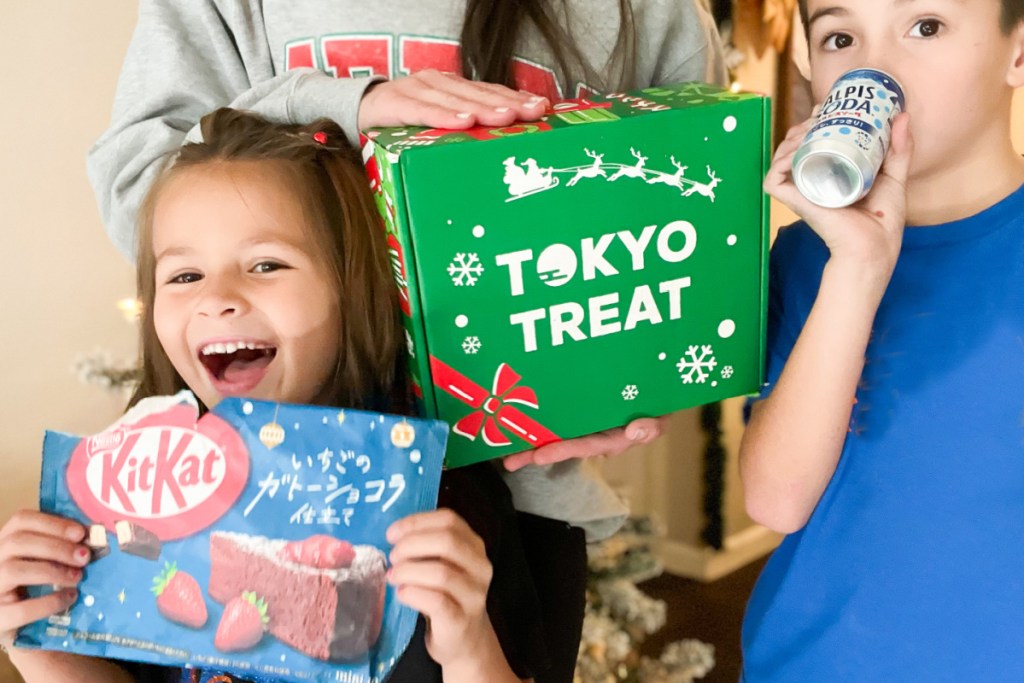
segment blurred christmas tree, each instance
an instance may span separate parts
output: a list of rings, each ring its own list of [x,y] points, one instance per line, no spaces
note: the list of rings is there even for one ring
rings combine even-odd
[[[97,386],[107,391],[121,396],[126,399],[131,395],[142,376],[136,360],[115,360],[107,350],[97,349],[90,353],[81,355],[75,359],[72,369],[83,384]]]
[[[640,647],[646,638],[663,627],[666,619],[666,604],[643,593],[636,584],[662,574],[663,567],[650,550],[649,543],[654,536],[654,530],[649,518],[630,519],[618,534],[589,548],[588,603],[574,683],[690,683],[705,676],[714,667],[714,647],[697,640],[680,640],[666,646],[657,660],[640,654]]]

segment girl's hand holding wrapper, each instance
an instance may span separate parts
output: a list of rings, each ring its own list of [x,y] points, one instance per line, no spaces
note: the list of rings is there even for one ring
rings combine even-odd
[[[422,613],[429,623],[426,639],[427,650],[433,659],[444,666],[456,663],[468,653],[478,651],[482,639],[493,636],[493,629],[482,627],[490,623],[486,610],[487,593],[493,572],[482,541],[461,517],[449,510],[437,510],[407,517],[393,524],[388,531],[388,540],[394,544],[390,557],[392,564],[387,579],[397,587],[397,599]]]
[[[14,514],[0,529],[0,645],[11,646],[18,628],[62,611],[72,605],[77,597],[77,587],[82,578],[82,569],[90,560],[90,551],[82,542],[85,536],[85,529],[75,521],[35,511],[25,510]],[[32,599],[25,599],[24,588],[33,585],[51,585],[60,588],[50,594]]]

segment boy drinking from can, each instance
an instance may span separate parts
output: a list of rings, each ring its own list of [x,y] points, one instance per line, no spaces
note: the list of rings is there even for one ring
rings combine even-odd
[[[850,208],[823,208],[805,199],[791,180],[792,159],[811,122],[795,128],[780,147],[764,187],[804,219],[781,232],[772,252],[767,385],[753,411],[740,453],[747,508],[754,519],[788,535],[769,561],[750,599],[743,632],[744,681],[955,681],[1024,680],[1020,621],[1024,598],[1024,546],[1010,538],[1024,528],[1024,163],[1012,146],[1010,128],[1013,90],[1024,83],[1024,3],[1019,0],[803,0],[801,4],[810,45],[813,94],[820,103],[839,74],[861,66],[890,73],[905,89],[907,111],[894,120],[892,145],[871,193]]]

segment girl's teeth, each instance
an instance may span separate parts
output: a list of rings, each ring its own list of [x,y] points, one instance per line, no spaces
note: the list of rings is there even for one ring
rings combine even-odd
[[[225,354],[230,354],[234,353],[238,350],[245,349],[252,350],[268,348],[264,345],[250,342],[231,342],[227,343],[213,343],[206,346],[202,349],[202,355]]]

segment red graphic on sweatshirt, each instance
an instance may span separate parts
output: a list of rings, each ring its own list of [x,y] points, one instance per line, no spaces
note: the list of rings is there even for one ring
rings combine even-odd
[[[384,34],[357,35],[326,36],[321,38],[319,54],[323,71],[336,78],[355,78],[376,75],[392,78],[393,73],[391,57],[394,38],[390,35]]]
[[[461,50],[458,41],[446,39],[436,39],[406,36],[399,36],[399,72],[403,75],[408,75],[422,70],[432,69],[446,73],[461,74]]]
[[[418,36],[381,34],[334,34],[313,39],[307,38],[287,43],[285,47],[285,70],[308,67],[317,68],[337,78],[379,76],[390,78],[430,69],[461,75],[461,51],[458,42],[453,40]],[[512,62],[513,77],[517,88],[548,98],[553,101],[562,99],[565,95],[553,69],[544,65],[515,56]],[[593,91],[578,83],[575,95],[584,96]],[[398,49],[393,48],[397,39]]]
[[[313,39],[306,39],[288,44],[285,49],[286,55],[286,70],[301,68],[317,68],[317,62],[314,52],[317,42]]]

